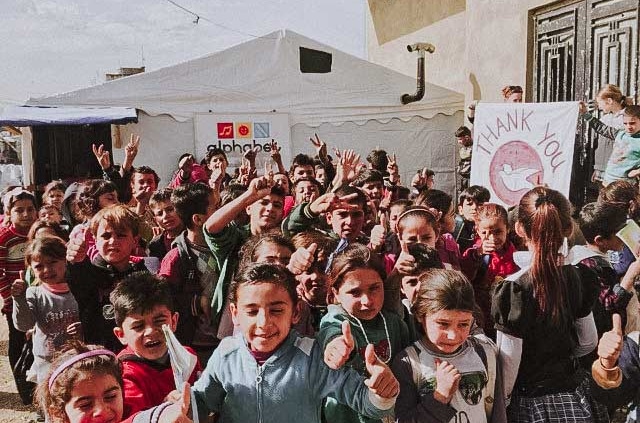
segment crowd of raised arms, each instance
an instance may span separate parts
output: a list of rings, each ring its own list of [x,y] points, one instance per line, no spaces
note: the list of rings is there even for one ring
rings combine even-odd
[[[132,135],[122,165],[116,167],[102,145],[92,148],[105,177],[66,185],[55,181],[46,186],[41,201],[20,186],[3,194],[4,219],[0,233],[0,292],[9,329],[9,357],[23,402],[34,400],[43,418],[50,422],[224,422],[606,422],[617,409],[640,396],[640,306],[633,286],[640,276],[640,262],[615,234],[631,219],[640,219],[640,195],[632,174],[610,172],[597,200],[574,212],[565,195],[541,185],[525,193],[517,206],[508,210],[492,201],[486,187],[467,185],[456,198],[434,185],[434,173],[424,168],[409,181],[401,181],[395,152],[336,150],[329,156],[324,140],[311,138],[316,157],[298,154],[286,168],[275,140],[269,153],[246,150],[240,167],[232,176],[227,173],[228,161],[224,151],[212,147],[199,164],[191,153],[181,156],[172,180],[162,185],[153,168],[133,165],[139,149],[147,145]],[[199,360],[185,385],[175,386],[163,325]],[[628,140],[639,130],[626,123],[613,137]],[[456,131],[464,148],[471,146],[471,131]],[[603,131],[604,124],[585,113],[594,128]],[[33,353],[33,364],[24,363],[25,351]]]

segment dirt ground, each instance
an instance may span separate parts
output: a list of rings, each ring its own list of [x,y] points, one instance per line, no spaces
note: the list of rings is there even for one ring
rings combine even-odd
[[[17,393],[7,356],[7,348],[8,330],[5,317],[0,315],[0,423],[29,422],[35,421],[36,417],[33,407],[23,405]]]

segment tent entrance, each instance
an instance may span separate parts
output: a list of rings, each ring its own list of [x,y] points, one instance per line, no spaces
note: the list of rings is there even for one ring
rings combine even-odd
[[[34,126],[32,139],[34,171],[34,182],[40,188],[51,180],[61,179],[68,183],[74,181],[85,178],[101,178],[102,172],[92,151],[91,144],[104,144],[106,149],[111,152],[112,148],[111,135],[111,124],[98,124],[96,125],[74,125]]]

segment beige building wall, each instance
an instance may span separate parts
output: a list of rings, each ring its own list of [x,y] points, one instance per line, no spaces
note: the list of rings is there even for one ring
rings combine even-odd
[[[416,24],[414,14],[416,10],[415,3],[421,0],[408,0],[397,2],[385,0],[369,0],[367,33],[368,59],[406,74],[416,76],[416,54],[408,53],[405,45],[416,42],[429,42],[435,45],[437,51],[426,58],[426,75],[427,81],[465,94],[467,104],[472,100],[501,101],[501,88],[505,85],[522,85],[527,91],[527,81],[529,22],[530,11],[558,1],[540,0],[467,0],[462,11],[459,1],[441,2],[451,8],[447,11],[437,10],[438,19],[424,19],[425,26],[407,34],[400,32],[392,38],[386,26],[391,25],[413,28]],[[403,5],[404,11],[385,15],[376,7],[382,2]],[[428,0],[422,0],[422,4],[433,3]],[[379,37],[387,41],[380,44]]]

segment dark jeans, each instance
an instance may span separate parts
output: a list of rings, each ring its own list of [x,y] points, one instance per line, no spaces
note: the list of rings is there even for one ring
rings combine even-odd
[[[14,326],[12,318],[11,313],[5,315],[6,319],[9,330],[8,353],[9,360],[12,370],[15,366],[15,365],[19,358],[26,340],[25,333],[18,330]]]

